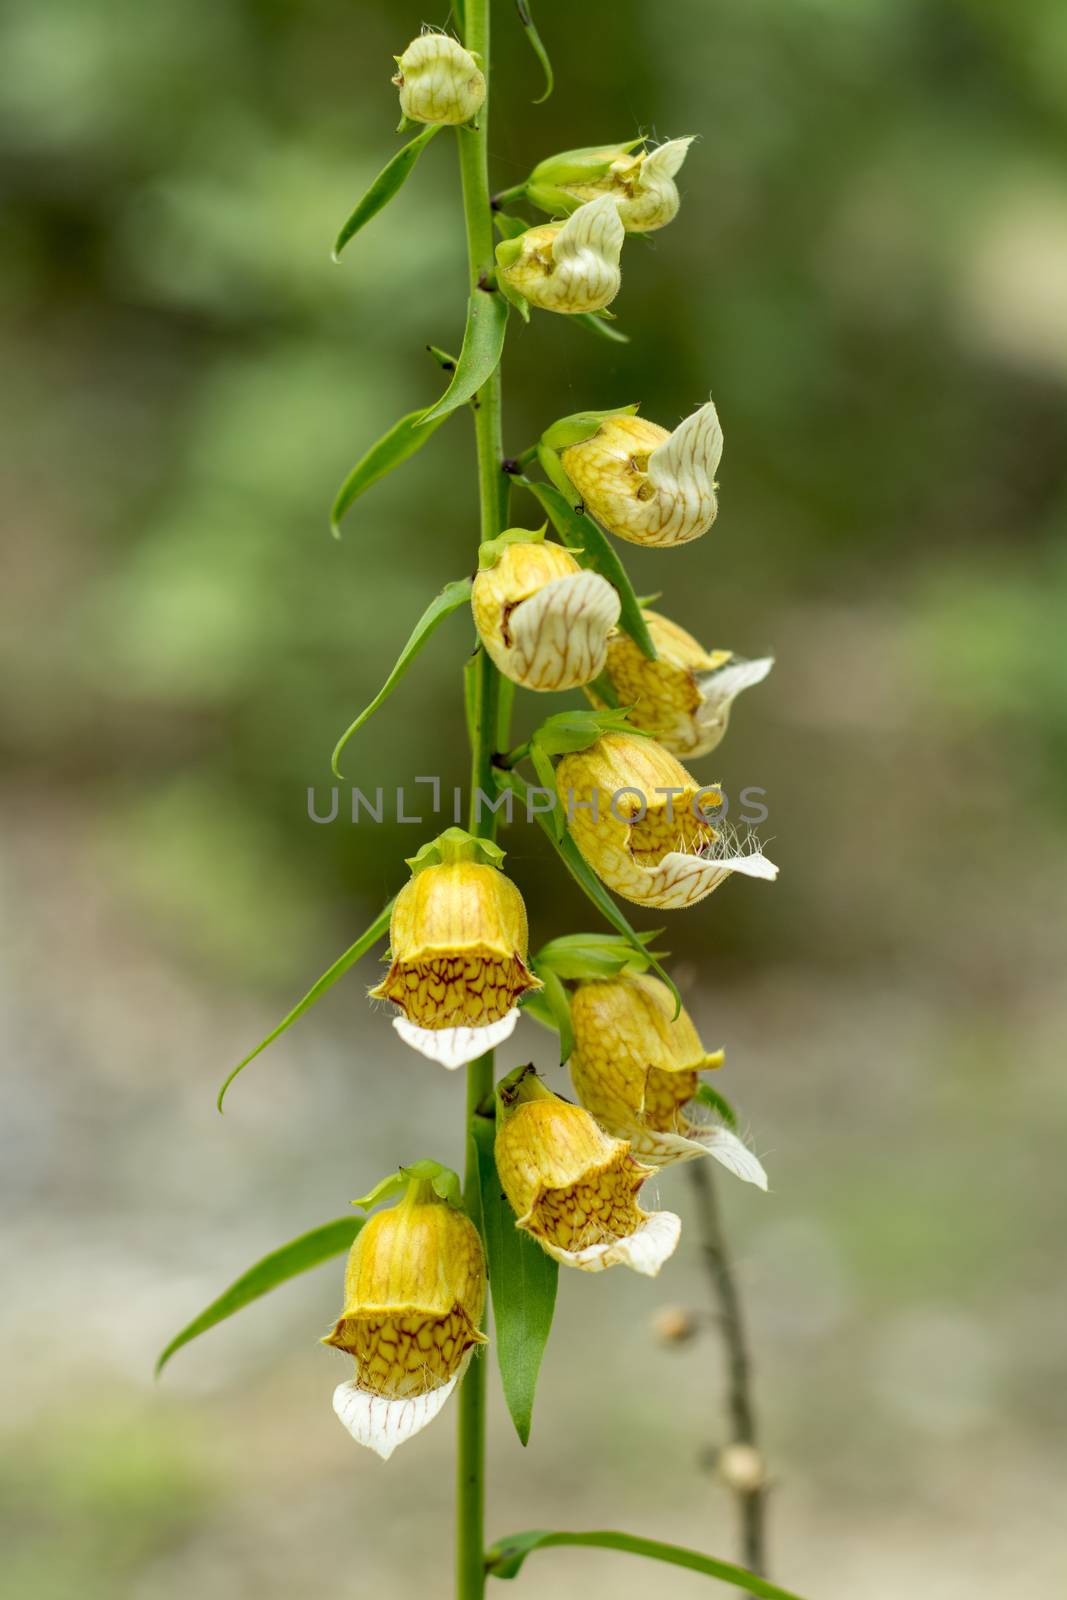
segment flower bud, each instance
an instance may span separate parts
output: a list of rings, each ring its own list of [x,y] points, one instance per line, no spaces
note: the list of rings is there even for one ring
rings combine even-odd
[[[481,547],[481,568],[473,583],[472,610],[479,636],[495,666],[510,679],[533,691],[554,691],[582,686],[598,676],[604,668],[608,638],[620,614],[620,599],[615,589],[601,575],[582,568],[569,552],[557,544],[542,542],[542,535],[514,529]]]
[[[619,703],[628,707],[632,725],[652,735],[670,752],[683,758],[708,754],[718,746],[727,731],[731,704],[740,692],[763,681],[771,670],[773,658],[746,660],[725,650],[707,651],[684,628],[655,612],[647,609],[643,614],[658,657],[650,661],[626,633],[615,632],[608,643],[605,671]],[[602,705],[591,688],[586,691],[593,705]]]
[[[610,979],[581,982],[571,997],[570,1012],[574,1043],[568,1066],[579,1101],[611,1135],[628,1140],[636,1156],[657,1167],[710,1154],[738,1176],[766,1190],[767,1178],[759,1161],[730,1129],[695,1119],[699,1072],[721,1067],[723,1052],[707,1053],[686,1010],[675,1015],[675,1001],[666,984],[647,974],[624,972]]]
[[[486,99],[486,83],[476,58],[451,36],[431,31],[423,33],[409,44],[403,55],[396,57],[398,71],[391,81],[398,86],[402,113],[411,121],[424,123],[463,124],[472,120]]]
[[[539,1082],[532,1068],[524,1068],[499,1085],[495,1159],[500,1182],[517,1218],[516,1226],[530,1234],[557,1262],[586,1271],[599,1271],[620,1263],[653,1277],[678,1245],[681,1225],[678,1216],[668,1212],[646,1213],[637,1205],[637,1193],[653,1169],[634,1160],[629,1143],[607,1137],[587,1111],[554,1095]]]
[[[486,841],[475,840],[459,829],[450,829],[412,860],[413,876],[397,896],[391,919],[389,972],[370,993],[373,998],[390,1000],[402,1009],[393,1024],[403,1040],[422,1054],[451,1069],[463,1065],[496,1046],[510,1035],[517,1021],[519,996],[542,986],[527,968],[528,942],[527,919],[520,891],[492,862],[503,860],[503,852]]]
[[[480,1329],[486,1294],[486,1271],[479,1233],[467,1217],[435,1193],[429,1182],[413,1180],[400,1204],[371,1216],[355,1239],[346,1267],[344,1308],[331,1333],[322,1341],[354,1357],[355,1377],[335,1389],[334,1410],[355,1441],[376,1451],[383,1459],[436,1416],[465,1373],[475,1346],[487,1342]]]
[[[686,543],[707,532],[717,516],[716,473],[722,454],[723,436],[714,404],[710,401],[685,420],[672,433],[637,416],[615,416],[606,420],[592,437],[560,451],[561,463],[588,511],[612,534],[639,545],[670,547]]]
[[[569,213],[575,206],[607,194],[617,199],[620,218],[627,232],[651,232],[664,226],[675,218],[681,203],[674,178],[684,161],[692,138],[685,137],[667,142],[653,150],[634,152],[633,144],[569,151],[545,160],[533,170],[525,190],[528,199],[539,208],[553,215]]]
[[[607,733],[587,749],[563,756],[556,769],[557,785],[566,810],[571,835],[588,863],[609,888],[637,904],[675,909],[693,904],[714,890],[732,871],[773,881],[778,869],[757,851],[731,855],[705,814],[722,801],[716,786],[701,786],[669,752],[649,738]]]
[[[498,273],[510,289],[538,308],[560,313],[590,313],[608,306],[617,294],[621,283],[620,259],[625,233],[615,200],[607,195],[578,207],[564,224],[554,223],[532,228],[514,238],[500,241],[496,249]]]

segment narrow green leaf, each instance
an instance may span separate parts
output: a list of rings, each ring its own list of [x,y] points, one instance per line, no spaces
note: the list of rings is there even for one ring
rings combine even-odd
[[[630,343],[630,336],[613,326],[611,322],[594,313],[587,312],[583,313],[572,313],[568,320],[579,325],[588,331],[610,342],[621,343]]]
[[[732,1129],[736,1129],[738,1122],[737,1114],[731,1103],[723,1095],[706,1083],[700,1082],[695,1098],[700,1102],[714,1109],[720,1116],[725,1124]]]
[[[601,702],[610,709],[619,709],[619,700],[614,685],[605,671],[585,686],[587,692]]]
[[[442,124],[428,124],[418,135],[401,149],[377,175],[340,230],[333,248],[333,257],[336,262],[352,237],[384,207],[398,191],[409,176],[424,148],[439,130]]]
[[[557,1288],[558,1264],[526,1233],[518,1229],[497,1173],[494,1156],[495,1118],[478,1114],[472,1121],[472,1139],[477,1165],[480,1214],[485,1243],[494,1321],[494,1343],[506,1402],[521,1444],[528,1444],[537,1378],[552,1323]]]
[[[436,422],[472,398],[494,372],[499,363],[503,348],[509,308],[508,301],[498,291],[479,288],[470,295],[467,322],[458,363],[447,390],[435,406],[424,412],[416,427],[424,427]]]
[[[575,510],[556,487],[524,478],[516,478],[516,482],[529,489],[539,501],[562,540],[572,551],[581,564],[601,574],[619,593],[621,604],[620,624],[648,659],[656,659],[656,651],[638,600],[625,568],[607,537],[590,517]]]
[[[566,832],[566,817],[559,798],[555,777],[555,770],[549,754],[543,747],[536,743],[530,743],[527,752],[541,786],[554,796],[553,806],[550,814],[556,842],[561,841]]]
[[[367,930],[337,960],[318,980],[275,1029],[264,1038],[230,1073],[220,1088],[217,1100],[218,1111],[222,1111],[224,1098],[230,1086],[242,1070],[296,1021],[388,931],[393,904],[392,899]]]
[[[550,816],[538,813],[536,819],[554,846],[568,871],[604,918],[654,970],[670,990],[675,1001],[677,1017],[681,1009],[681,997],[675,984],[660,962],[647,948],[645,940],[632,927],[579,851],[569,832],[557,841]],[[500,783],[511,788],[525,808],[528,787],[519,774],[509,771],[497,773]]]
[[[423,409],[404,416],[368,450],[347,476],[339,489],[331,510],[331,530],[335,538],[340,538],[339,526],[341,519],[356,499],[375,483],[418,451],[445,418],[440,416],[430,427],[421,426],[426,414]]]
[[[527,0],[516,0],[518,14],[532,48],[543,70],[545,79],[545,88],[541,96],[534,100],[534,104],[543,103],[552,94],[554,87],[554,75],[550,60],[533,21]]]
[[[552,1015],[553,1023],[559,1035],[560,1063],[565,1063],[573,1052],[575,1044],[569,998],[557,971],[547,965],[541,969],[534,968],[544,985],[544,994]]]
[[[430,603],[416,624],[392,670],[378,694],[351,723],[336,744],[331,759],[331,767],[337,777],[343,777],[339,765],[341,755],[348,741],[363,723],[384,703],[441,622],[452,613],[469,602],[472,588],[472,579],[466,578],[448,583]]]
[[[528,992],[522,996],[519,1003],[524,1013],[529,1015],[543,1026],[554,1032],[558,1031],[555,1017],[552,1008],[541,990]]]
[[[534,1530],[509,1536],[496,1542],[486,1554],[486,1569],[493,1576],[506,1579],[515,1577],[530,1554],[539,1549],[566,1546],[605,1548],[638,1555],[707,1575],[745,1591],[759,1600],[799,1600],[798,1596],[734,1564],[678,1546],[614,1531],[575,1532]]]
[[[182,1346],[287,1280],[347,1251],[363,1225],[364,1219],[349,1215],[324,1224],[303,1234],[272,1252],[249,1269],[169,1342],[157,1360],[155,1371],[157,1378],[169,1360]]]

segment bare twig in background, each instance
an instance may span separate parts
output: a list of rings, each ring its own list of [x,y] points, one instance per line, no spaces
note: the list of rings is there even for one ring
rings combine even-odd
[[[718,1307],[718,1318],[726,1359],[728,1412],[731,1435],[727,1447],[719,1456],[719,1468],[734,1494],[739,1515],[741,1559],[746,1567],[760,1575],[766,1575],[766,1482],[758,1449],[752,1390],[752,1370],[740,1298],[723,1232],[718,1197],[709,1161],[690,1162],[688,1168],[696,1207],[698,1234]]]

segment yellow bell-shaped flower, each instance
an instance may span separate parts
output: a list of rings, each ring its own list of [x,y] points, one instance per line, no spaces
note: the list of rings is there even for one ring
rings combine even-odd
[[[619,415],[608,418],[591,437],[560,451],[561,463],[586,508],[608,531],[629,542],[647,546],[674,547],[691,541],[709,530],[718,512],[715,475],[722,455],[723,436],[715,406],[710,400],[671,432],[638,416]]]
[[[390,967],[385,977],[370,993],[372,997],[391,1001],[402,1010],[393,1023],[401,1038],[419,1052],[449,1068],[459,1067],[492,1049],[511,1034],[517,1021],[519,996],[541,985],[528,969],[528,925],[521,893],[493,862],[503,860],[503,851],[456,828],[448,830],[412,860],[413,876],[398,895],[392,913],[390,935]]]
[[[496,667],[514,682],[536,691],[564,690],[587,684],[604,669],[609,636],[621,613],[618,592],[600,575],[584,568],[560,545],[544,542],[542,534],[514,529],[481,547],[481,564],[472,589],[472,612],[481,641]]]
[[[653,1277],[678,1245],[681,1225],[678,1216],[668,1212],[646,1213],[637,1203],[637,1194],[654,1169],[635,1160],[628,1142],[607,1136],[587,1111],[556,1096],[543,1086],[530,1066],[499,1085],[495,1159],[500,1182],[517,1219],[516,1226],[530,1234],[557,1262],[586,1271],[598,1271],[619,1264]]]
[[[480,1330],[486,1295],[486,1269],[479,1233],[467,1217],[436,1193],[428,1181],[413,1178],[399,1204],[371,1216],[353,1242],[345,1275],[344,1310],[324,1342],[354,1357],[355,1377],[337,1387],[333,1401],[335,1412],[354,1439],[387,1459],[396,1447],[428,1424],[439,1412],[463,1376],[475,1347],[487,1341]]]
[[[417,123],[458,125],[469,122],[481,108],[486,98],[486,81],[475,56],[449,35],[428,30],[412,41],[401,56],[396,57],[398,70],[392,81],[399,89],[400,104],[404,116]]]
[[[594,312],[609,306],[621,287],[620,257],[625,234],[616,199],[606,195],[578,207],[566,221],[534,227],[512,239],[501,240],[496,249],[498,272],[509,288],[539,309],[566,314]]]
[[[619,214],[626,232],[650,232],[666,226],[678,214],[680,199],[674,179],[685,159],[692,137],[686,137],[668,141],[652,150],[637,150],[621,145],[564,152],[539,164],[531,175],[525,192],[532,203],[556,216],[602,195],[611,195],[618,202]],[[607,169],[586,176],[582,167]]]
[[[721,803],[721,792],[713,785],[702,787],[668,751],[649,738],[612,733],[604,735],[586,750],[563,756],[555,771],[572,838],[591,867],[611,890],[638,904],[677,910],[695,903],[717,888],[732,872],[773,881],[778,869],[758,851],[732,854],[705,814]]]
[[[605,674],[613,686],[618,703],[629,708],[630,721],[680,758],[694,758],[715,750],[727,731],[731,705],[740,692],[765,680],[773,665],[773,658],[745,659],[726,650],[706,651],[689,632],[664,616],[646,609],[643,614],[658,657],[650,661],[626,633],[614,632],[607,644]],[[593,705],[604,705],[590,688],[586,691]]]
[[[710,1154],[738,1176],[766,1190],[767,1178],[759,1161],[729,1128],[701,1120],[693,1103],[699,1087],[698,1073],[722,1066],[723,1052],[707,1053],[685,1008],[675,1017],[675,1001],[666,984],[650,975],[624,971],[613,978],[580,982],[571,997],[570,1011],[574,1042],[568,1066],[579,1101],[612,1136],[628,1140],[636,1156],[655,1167]]]

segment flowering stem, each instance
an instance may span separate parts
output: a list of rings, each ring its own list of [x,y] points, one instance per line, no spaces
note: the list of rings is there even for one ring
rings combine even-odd
[[[456,1534],[456,1600],[482,1600],[485,1587],[484,1522],[486,1369],[484,1360],[475,1355],[458,1394]],[[488,179],[487,132],[490,98],[488,91],[475,128],[458,129],[471,293],[499,293],[491,284],[495,268],[493,219]],[[494,837],[497,814],[479,806],[479,794],[495,795],[493,755],[506,741],[506,729],[500,729],[511,699],[501,696],[500,677],[484,650],[479,651],[472,736],[470,832],[477,837]],[[473,399],[477,450],[481,541],[492,539],[503,530],[509,483],[502,469],[501,380],[499,366]],[[494,1088],[494,1060],[491,1052],[468,1066],[464,1197],[469,1214],[480,1218],[472,1130],[472,1118]],[[489,0],[465,0],[465,47],[479,55],[486,82],[490,86]]]
[[[728,1379],[727,1401],[732,1443],[756,1448],[756,1428],[752,1389],[751,1362],[739,1292],[725,1239],[714,1179],[705,1161],[689,1163],[689,1174],[696,1203],[701,1246],[719,1309],[719,1321],[726,1358]],[[741,1562],[751,1571],[763,1577],[766,1571],[765,1529],[766,1513],[766,1488],[760,1481],[750,1486],[734,1485],[739,1521]]]

